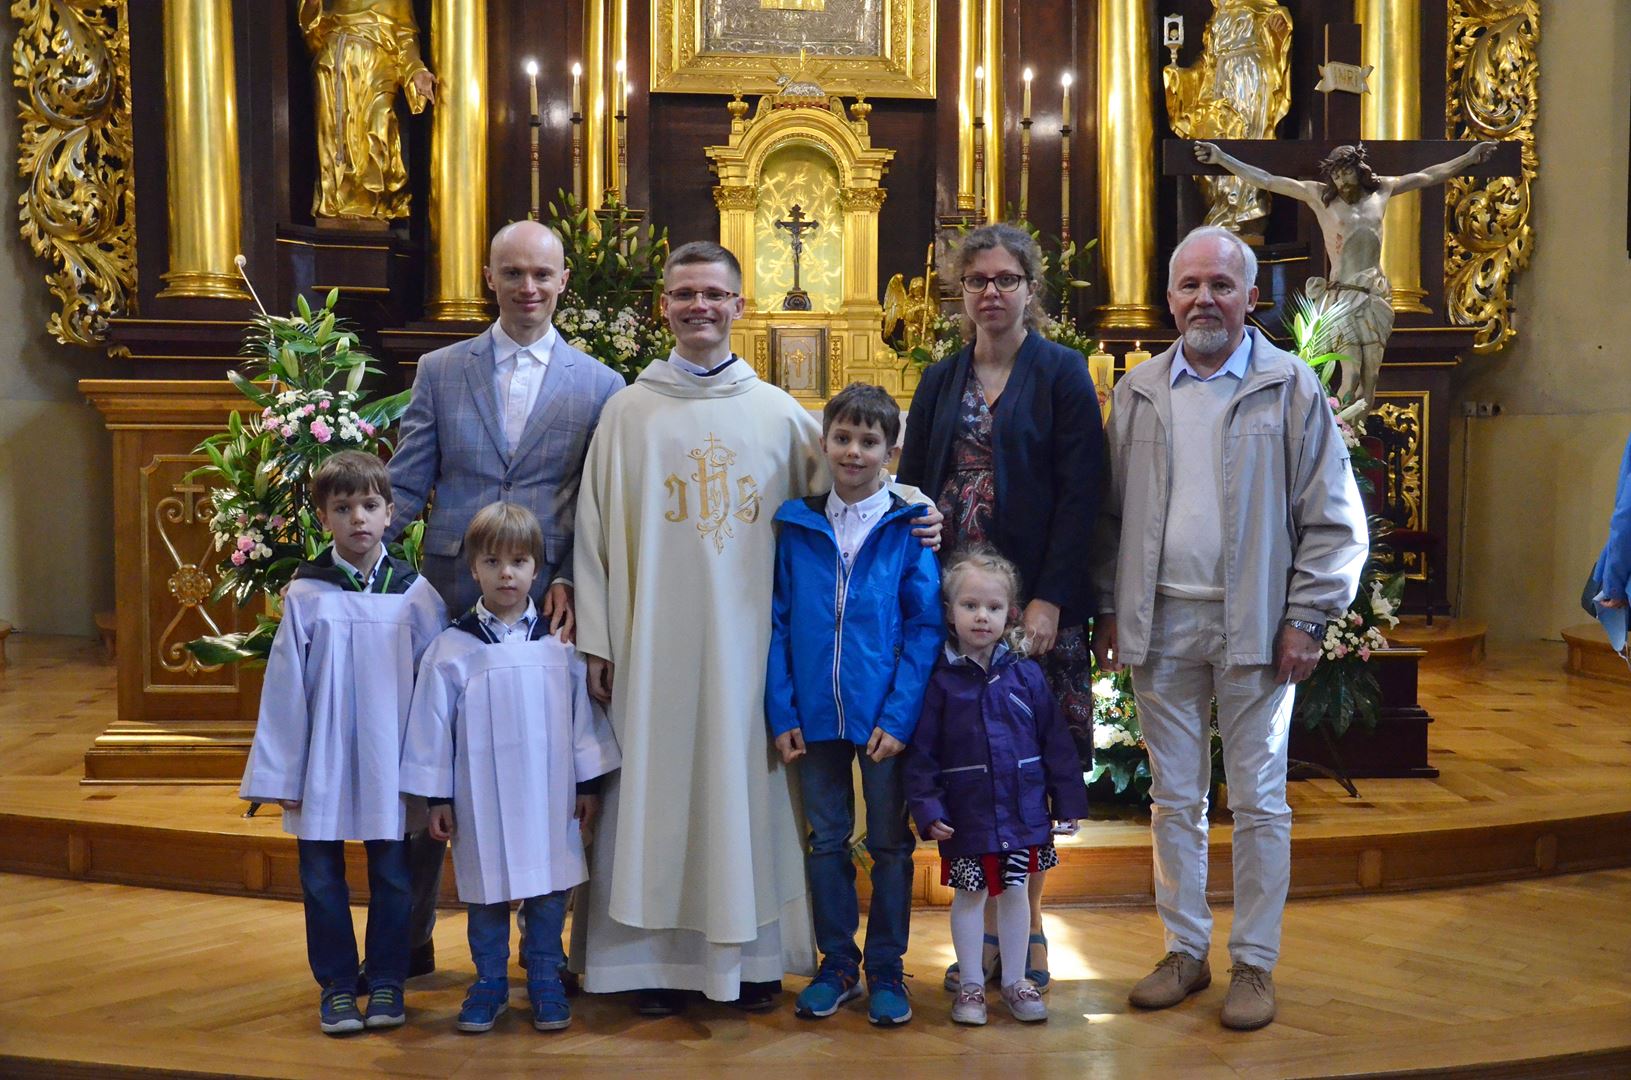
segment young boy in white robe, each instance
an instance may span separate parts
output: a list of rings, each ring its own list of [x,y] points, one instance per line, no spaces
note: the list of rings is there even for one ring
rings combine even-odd
[[[333,536],[332,546],[298,568],[283,600],[283,614],[267,664],[256,732],[240,791],[243,800],[278,803],[283,809],[283,828],[297,838],[309,960],[320,987],[320,1030],[335,1035],[403,1024],[410,896],[406,811],[398,775],[400,744],[420,655],[446,624],[445,606],[434,588],[384,551],[382,537],[393,513],[389,476],[378,456],[346,450],[327,459],[312,477],[312,496],[319,521]],[[366,937],[366,969],[361,976],[345,875],[344,840],[365,842],[370,896]],[[366,986],[366,1016],[356,999]]]
[[[522,948],[534,1028],[544,1031],[564,1029],[572,1018],[562,982],[562,932],[569,891],[588,877],[582,835],[591,827],[599,807],[599,778],[621,764],[611,725],[589,699],[584,663],[570,646],[550,634],[528,594],[544,554],[541,527],[532,512],[516,504],[493,503],[475,514],[463,546],[482,595],[473,608],[440,635],[426,652],[403,746],[402,791],[429,798],[431,837],[451,841],[459,894],[468,907],[468,939],[477,974],[456,1021],[460,1032],[489,1031],[509,1005],[510,901],[522,900]]]

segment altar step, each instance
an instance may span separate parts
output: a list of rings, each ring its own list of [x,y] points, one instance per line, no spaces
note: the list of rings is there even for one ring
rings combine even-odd
[[[1565,669],[1571,674],[1623,684],[1631,684],[1631,666],[1611,648],[1601,625],[1595,621],[1566,628],[1561,634],[1568,648]]]
[[[1463,668],[1477,665],[1485,661],[1487,624],[1478,620],[1435,617],[1430,627],[1423,616],[1404,616],[1396,627],[1384,632],[1391,646],[1422,649],[1426,653],[1421,662],[1423,667],[1439,669]]]

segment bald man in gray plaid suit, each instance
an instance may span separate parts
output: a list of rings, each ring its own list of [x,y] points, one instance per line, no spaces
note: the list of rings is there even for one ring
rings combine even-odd
[[[389,465],[395,504],[391,535],[397,535],[434,499],[424,538],[422,572],[457,618],[481,595],[462,555],[464,533],[475,513],[490,502],[503,501],[524,505],[538,517],[544,533],[544,563],[538,567],[532,593],[541,615],[572,639],[572,537],[579,480],[589,443],[606,400],[625,385],[621,375],[563,341],[550,320],[569,279],[561,241],[550,227],[522,220],[499,229],[492,241],[484,278],[498,299],[499,319],[484,333],[428,354],[419,361],[411,402],[403,417],[398,448]],[[414,890],[412,975],[434,968],[430,937],[444,845],[421,832],[413,835]]]

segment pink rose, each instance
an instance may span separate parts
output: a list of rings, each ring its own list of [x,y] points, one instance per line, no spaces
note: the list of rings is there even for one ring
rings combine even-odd
[[[1371,650],[1369,646],[1360,647],[1359,654],[1362,661],[1368,661],[1371,656]]]
[[[314,438],[320,443],[327,443],[331,438],[333,433],[326,423],[319,419],[312,422],[311,427],[311,432]]]
[[[1333,656],[1339,659],[1346,657],[1350,650],[1346,644],[1337,644],[1333,650]]]
[[[293,437],[296,429],[291,425],[285,425],[280,428],[280,434],[285,438]]]
[[[270,520],[268,524],[273,530],[281,529],[287,524],[286,519],[280,515],[275,515]]]
[[[240,550],[232,553],[229,560],[236,566],[243,566],[247,558],[244,551]]]
[[[331,403],[326,399],[324,399],[319,402],[317,407],[322,410],[327,410]]]
[[[252,549],[256,542],[248,536],[240,536],[237,540],[236,545],[239,551],[247,551]]]
[[[371,436],[375,434],[375,427],[370,423],[366,421],[361,421],[359,425],[361,429],[366,435]]]

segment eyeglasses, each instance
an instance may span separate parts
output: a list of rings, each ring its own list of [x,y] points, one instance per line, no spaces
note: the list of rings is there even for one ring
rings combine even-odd
[[[1015,292],[1021,284],[1030,281],[1024,274],[1003,273],[995,276],[967,275],[961,278],[963,289],[969,294],[979,294],[984,292],[989,285],[995,284],[999,292],[1007,294]]]
[[[663,294],[672,302],[680,304],[688,304],[700,299],[711,305],[719,305],[738,297],[740,293],[716,289],[708,289],[698,290],[685,288],[665,290]]]

